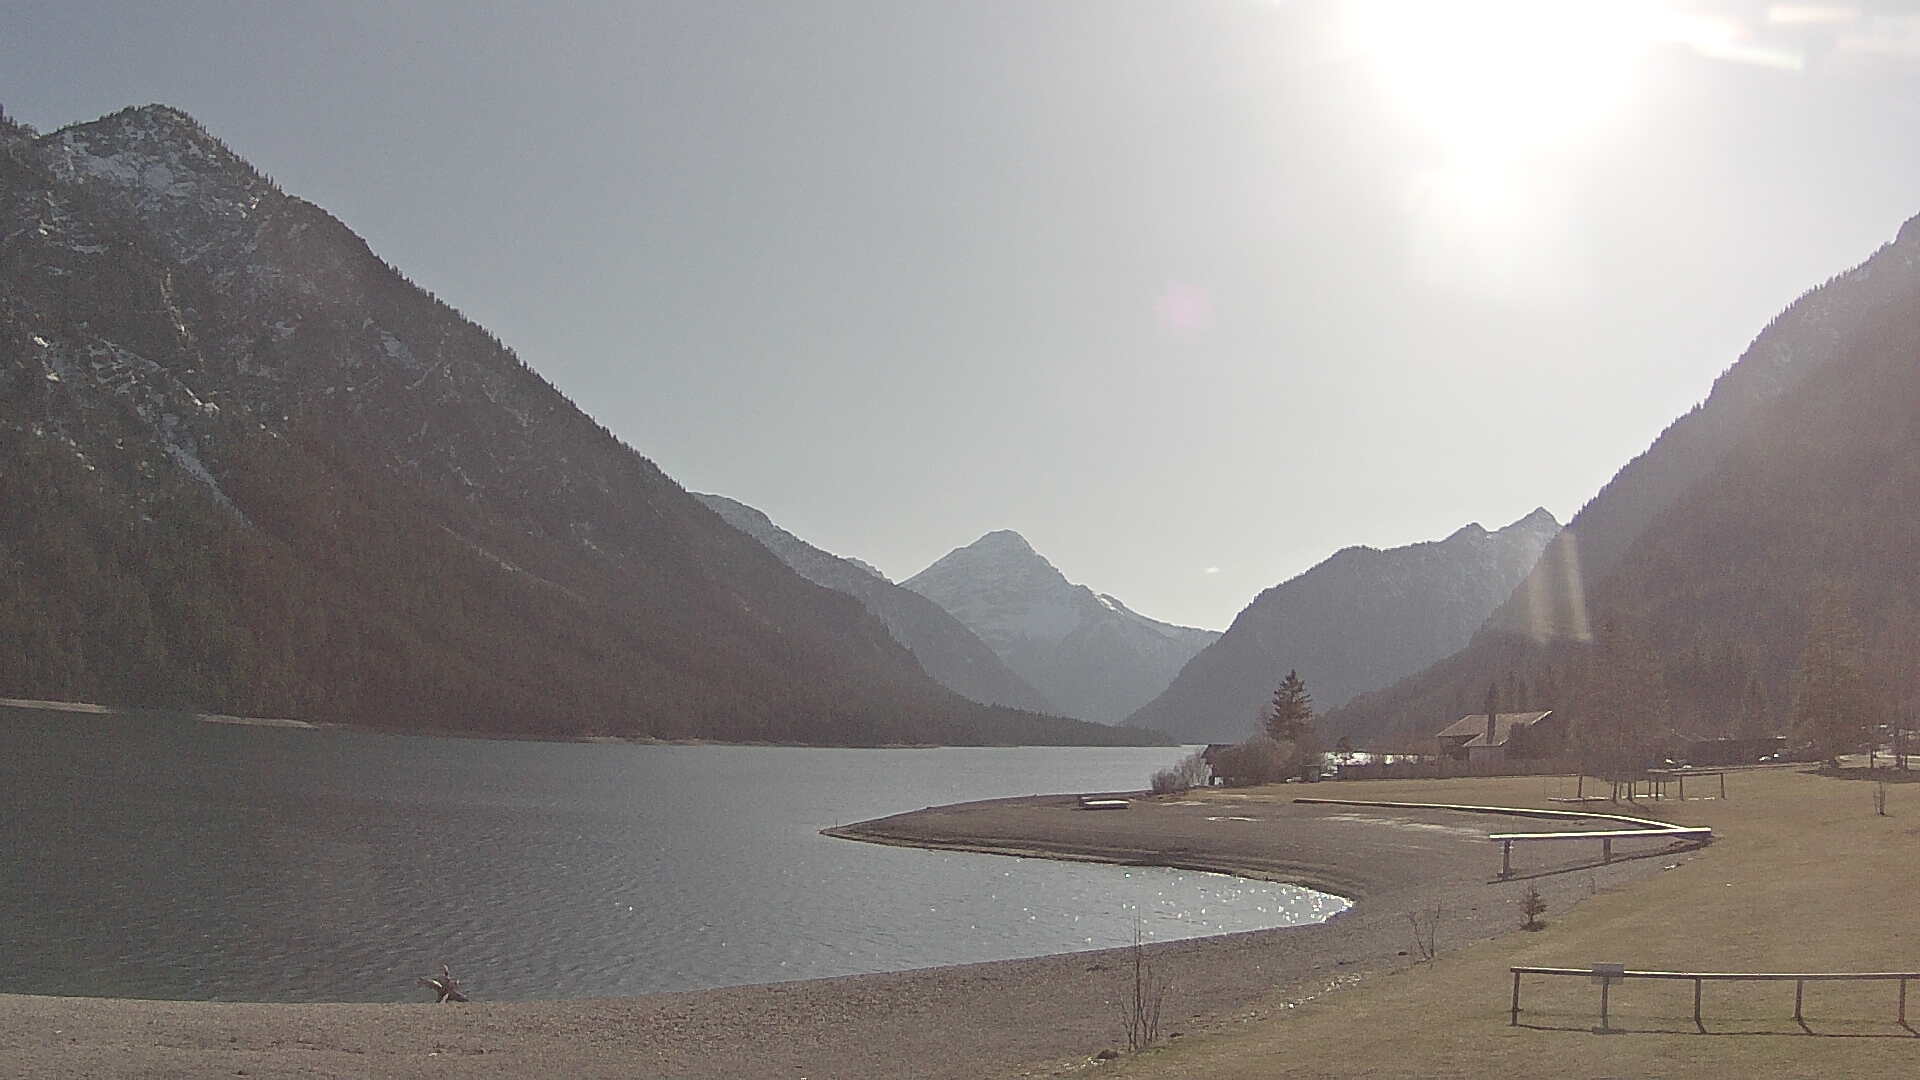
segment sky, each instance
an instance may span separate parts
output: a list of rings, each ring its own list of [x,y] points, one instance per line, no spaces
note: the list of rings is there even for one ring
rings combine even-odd
[[[1803,292],[1866,258],[1920,210],[1920,4],[1185,1],[1060,3],[98,4],[0,3],[0,108],[44,131],[150,101],[181,107],[282,186],[334,213],[404,273],[498,335],[579,405],[686,487],[744,500],[806,540],[905,578],[991,529],[1016,529],[1067,575],[1158,619],[1221,629],[1256,595],[1344,547],[1437,540],[1471,521],[1495,529],[1542,505],[1564,521],[1712,385],[1772,316]]]

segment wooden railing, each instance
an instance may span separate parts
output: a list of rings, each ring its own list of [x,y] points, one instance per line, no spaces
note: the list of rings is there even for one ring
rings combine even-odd
[[[1700,846],[1713,840],[1711,828],[1683,827],[1652,819],[1593,812],[1515,807],[1300,797],[1292,801],[1303,804],[1344,805],[1392,809],[1435,810],[1565,821],[1591,821],[1625,824],[1629,828],[1606,830],[1573,830],[1531,833],[1492,833],[1487,839],[1503,844],[1500,879],[1512,878],[1511,857],[1513,843],[1532,841],[1601,840],[1603,863],[1612,863],[1612,840],[1620,838],[1669,838],[1695,841]]]
[[[1795,982],[1796,986],[1793,1020],[1804,1028],[1803,1010],[1804,988],[1807,982],[1860,981],[1896,981],[1898,985],[1897,1024],[1911,1031],[1906,1018],[1907,983],[1911,980],[1920,980],[1920,972],[1809,972],[1789,973],[1632,971],[1619,964],[1597,964],[1589,968],[1567,968],[1516,966],[1510,968],[1513,978],[1510,1025],[1518,1026],[1522,974],[1586,977],[1600,983],[1600,1023],[1596,1031],[1610,1031],[1608,1012],[1610,986],[1615,980],[1640,979],[1692,981],[1694,985],[1694,1021],[1701,1034],[1706,1032],[1702,1012],[1702,986],[1709,981]]]
[[[1612,844],[1615,839],[1628,838],[1657,838],[1690,839],[1702,844],[1712,842],[1712,829],[1707,827],[1662,826],[1612,830],[1577,830],[1537,833],[1501,833],[1489,834],[1488,840],[1503,843],[1502,866],[1499,876],[1502,880],[1512,877],[1511,859],[1512,845],[1516,842],[1539,841],[1600,840],[1602,847],[1602,862],[1609,865],[1612,861]]]

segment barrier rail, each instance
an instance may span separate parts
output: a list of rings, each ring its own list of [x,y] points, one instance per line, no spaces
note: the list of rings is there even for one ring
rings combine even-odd
[[[1589,968],[1564,968],[1516,966],[1510,968],[1513,978],[1510,1026],[1517,1026],[1520,1011],[1521,979],[1522,974],[1587,977],[1599,982],[1601,987],[1599,1032],[1611,1031],[1608,1018],[1609,988],[1614,980],[1639,979],[1694,981],[1694,1021],[1700,1033],[1706,1032],[1702,1014],[1702,986],[1707,981],[1727,981],[1796,982],[1793,1020],[1804,1028],[1803,1009],[1804,987],[1807,982],[1852,981],[1898,981],[1897,1024],[1911,1031],[1906,1018],[1907,982],[1920,979],[1920,972],[1811,972],[1789,973],[1632,971],[1619,964],[1596,964]]]
[[[1651,819],[1618,814],[1568,810],[1462,804],[1351,799],[1316,797],[1295,797],[1291,802],[1299,804],[1340,805],[1377,808],[1450,811],[1491,815],[1574,821],[1613,821],[1644,828],[1672,828],[1667,823]]]
[[[1518,841],[1601,839],[1603,863],[1610,864],[1612,860],[1612,840],[1618,838],[1667,837],[1696,840],[1703,845],[1712,841],[1712,830],[1706,827],[1683,827],[1652,819],[1593,812],[1459,804],[1427,803],[1300,797],[1292,801],[1301,804],[1344,805],[1393,809],[1436,810],[1568,821],[1591,821],[1625,823],[1633,828],[1608,830],[1570,830],[1557,832],[1489,834],[1488,840],[1503,843],[1501,881],[1512,877],[1511,862],[1512,844]]]
[[[1665,791],[1668,783],[1678,781],[1678,801],[1686,801],[1685,783],[1690,776],[1697,780],[1717,777],[1719,784],[1719,799],[1723,801],[1727,799],[1726,784],[1726,773],[1738,769],[1726,767],[1709,767],[1700,769],[1663,769],[1649,770],[1648,774],[1655,786],[1653,797],[1657,800],[1666,798]]]
[[[1575,830],[1545,833],[1503,833],[1489,834],[1488,840],[1503,843],[1501,879],[1512,877],[1511,856],[1513,843],[1528,841],[1601,840],[1603,865],[1612,862],[1612,841],[1617,838],[1640,838],[1669,837],[1679,839],[1695,839],[1703,844],[1712,841],[1711,827],[1671,827],[1618,830]]]

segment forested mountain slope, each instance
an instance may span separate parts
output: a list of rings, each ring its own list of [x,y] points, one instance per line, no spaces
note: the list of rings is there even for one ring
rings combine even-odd
[[[1287,582],[1265,590],[1239,614],[1224,635],[1192,658],[1162,694],[1133,714],[1128,723],[1164,731],[1183,741],[1238,742],[1255,733],[1276,687],[1288,671],[1298,670],[1321,708],[1341,706],[1358,693],[1378,689],[1463,647],[1487,616],[1513,592],[1560,526],[1545,509],[1538,510],[1493,533],[1473,523],[1443,539],[1385,550],[1358,546],[1344,549]]]
[[[969,703],[938,686],[853,598],[807,583],[591,420],[481,328],[406,280],[324,210],[282,192],[181,112],[151,105],[45,135],[0,122],[0,695],[200,708],[396,726],[543,734],[610,734],[838,743],[1111,740],[1102,729]]]
[[[1599,714],[1609,668],[1629,667],[1634,708],[1688,732],[1781,731],[1815,599],[1825,597],[1852,611],[1866,639],[1875,694],[1882,705],[1920,691],[1914,677],[1920,522],[1920,218],[1859,267],[1809,292],[1774,320],[1699,405],[1628,465],[1574,518],[1519,589],[1459,654],[1328,717],[1332,730],[1379,741],[1417,737],[1443,718],[1478,709],[1490,683],[1500,684],[1511,708],[1548,707]]]

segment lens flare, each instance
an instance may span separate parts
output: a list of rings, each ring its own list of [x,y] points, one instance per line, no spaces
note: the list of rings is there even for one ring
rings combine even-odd
[[[1576,536],[1570,527],[1561,531],[1550,544],[1521,586],[1523,601],[1527,607],[1528,633],[1537,642],[1566,639],[1584,642],[1593,640],[1587,609]]]
[[[1203,286],[1170,282],[1155,301],[1155,313],[1157,325],[1162,333],[1173,336],[1198,336],[1211,330],[1213,326],[1213,309],[1211,295]]]

